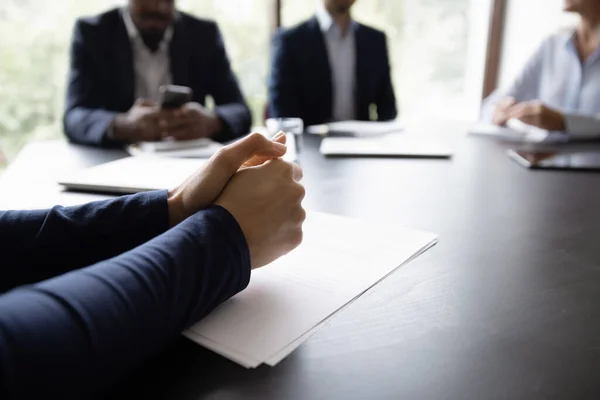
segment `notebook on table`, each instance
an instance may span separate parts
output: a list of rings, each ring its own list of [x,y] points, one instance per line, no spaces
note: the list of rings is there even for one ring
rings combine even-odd
[[[168,158],[149,156],[140,156],[136,157],[129,157],[89,168],[64,177],[58,181],[59,184],[71,190],[101,193],[130,194],[147,191],[167,189],[173,188],[180,184],[191,175],[205,163],[205,159]]]

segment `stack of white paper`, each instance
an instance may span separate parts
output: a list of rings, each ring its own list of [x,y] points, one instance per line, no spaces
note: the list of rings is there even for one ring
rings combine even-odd
[[[249,287],[219,307],[211,314],[185,332],[185,336],[211,350],[247,368],[254,368],[263,363],[274,366],[304,342],[315,331],[344,307],[383,279],[400,266],[411,260],[435,244],[437,238],[433,234],[387,226],[375,225],[340,217],[313,213],[308,216],[304,228],[305,238],[303,244],[293,252],[268,266],[253,272]]]

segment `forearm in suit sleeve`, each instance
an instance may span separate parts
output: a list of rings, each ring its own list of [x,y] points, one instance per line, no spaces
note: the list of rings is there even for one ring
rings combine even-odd
[[[167,191],[158,191],[129,196],[72,207],[55,207],[50,210],[28,211],[10,211],[0,212],[0,252],[2,259],[0,266],[0,293],[21,285],[35,283],[115,256],[131,249],[163,233],[169,226],[167,198]]]
[[[245,135],[250,132],[251,124],[251,114],[240,89],[236,78],[231,68],[221,33],[215,24],[215,37],[214,74],[215,78],[212,83],[212,87],[211,94],[214,99],[216,106],[215,113],[223,120],[225,127],[222,132],[218,133],[215,139],[221,142],[231,140]]]
[[[279,32],[273,37],[271,60],[271,70],[268,87],[269,87],[269,117],[276,118],[297,117],[302,115],[298,101],[298,97],[297,76],[289,45],[286,41],[285,32]]]
[[[397,111],[396,100],[391,75],[391,71],[388,53],[386,36],[383,37],[384,59],[385,69],[384,82],[381,89],[377,103],[378,119],[382,121],[394,120],[397,116]]]
[[[221,303],[246,287],[250,276],[250,262],[248,248],[242,232],[234,218],[221,207],[212,207],[195,215],[153,240],[123,255],[33,286],[21,288],[0,296],[0,399],[47,397],[52,398],[89,398],[122,377],[178,336],[180,332],[204,316]]]
[[[99,102],[103,96],[101,84],[94,75],[95,64],[89,53],[89,40],[85,34],[82,23],[78,21],[75,26],[70,51],[70,66],[68,78],[66,100],[66,108],[63,120],[64,130],[70,141],[77,143],[107,146],[117,144],[106,137],[108,131],[117,113],[103,109]]]

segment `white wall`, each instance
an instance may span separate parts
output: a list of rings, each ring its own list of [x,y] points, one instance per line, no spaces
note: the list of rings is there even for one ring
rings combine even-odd
[[[562,12],[563,0],[509,0],[507,12],[500,69],[499,86],[506,86],[511,82],[530,56],[545,37],[566,27],[575,25],[577,20],[576,16]]]

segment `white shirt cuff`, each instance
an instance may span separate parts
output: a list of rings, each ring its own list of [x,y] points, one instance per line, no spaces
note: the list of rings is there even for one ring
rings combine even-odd
[[[564,116],[567,133],[573,138],[588,139],[600,138],[600,119],[595,116],[590,116],[574,114],[565,114]]]

